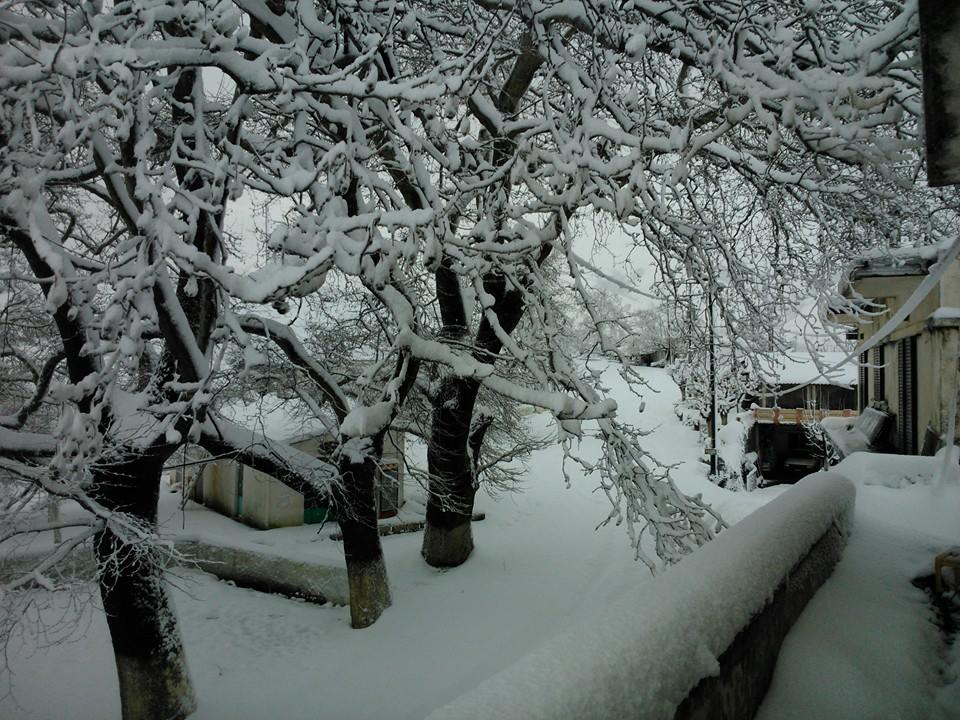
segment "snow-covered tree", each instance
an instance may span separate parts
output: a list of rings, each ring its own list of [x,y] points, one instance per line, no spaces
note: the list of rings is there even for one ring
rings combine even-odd
[[[227,200],[235,189],[228,152],[243,120],[241,96],[225,101],[207,92],[198,64],[177,51],[215,37],[228,44],[236,39],[239,15],[230,4],[169,6],[159,18],[144,6],[123,3],[105,10],[98,5],[16,6],[2,11],[0,63],[0,237],[5,249],[4,279],[37,288],[56,343],[38,348],[24,333],[4,335],[12,353],[35,364],[51,355],[32,379],[35,401],[58,406],[57,420],[26,430],[22,409],[0,431],[4,477],[22,488],[5,508],[4,550],[16,550],[19,540],[50,529],[70,529],[70,536],[3,587],[4,616],[11,618],[37,598],[36,588],[55,590],[63,585],[62,563],[72,553],[92,547],[100,592],[115,651],[124,717],[186,717],[195,703],[181,643],[163,579],[164,547],[155,534],[156,506],[162,464],[187,437],[198,441],[208,428],[207,391],[217,360],[213,342],[221,291],[210,277],[191,272],[190,263],[176,264],[176,249],[196,264],[221,267],[225,256],[221,233]],[[37,493],[75,501],[81,515],[62,521],[37,521],[29,501]],[[324,465],[300,456],[302,474],[324,479]],[[248,448],[236,448],[268,469],[285,464]],[[48,371],[63,361],[64,373],[53,384]],[[159,345],[156,363],[149,358],[151,343]]]
[[[714,323],[733,353],[747,364],[750,376],[762,375],[775,357],[790,347],[792,338],[781,331],[786,317],[810,297],[834,295],[840,269],[854,254],[879,246],[940,240],[953,214],[941,212],[947,204],[939,193],[923,189],[919,121],[921,110],[916,3],[840,2],[722,2],[696,5],[646,6],[649,28],[642,71],[636,73],[649,154],[635,170],[641,178],[627,226],[636,244],[654,259],[658,288],[677,308],[677,316],[698,319],[680,328],[702,328],[707,295],[715,299]]]
[[[588,3],[464,5],[462,15],[472,26],[499,28],[492,46],[501,62],[460,93],[459,108],[480,128],[473,143],[460,142],[459,154],[485,191],[455,216],[474,243],[444,259],[437,277],[448,337],[474,345],[478,357],[493,360],[503,352],[525,359],[529,352],[510,337],[521,315],[550,305],[530,290],[544,258],[562,248],[585,307],[591,305],[584,277],[595,270],[573,247],[569,222],[584,211],[607,213],[654,257],[663,287],[680,289],[689,281],[715,300],[717,325],[725,329],[732,353],[752,361],[758,347],[778,348],[773,330],[809,278],[821,278],[840,250],[851,252],[850,227],[870,239],[871,215],[915,180],[919,84],[912,55],[917,41],[915,6],[908,3],[671,3],[637,1],[613,7]],[[423,553],[435,564],[459,563],[470,552],[469,521],[473,485],[464,453],[476,380],[455,375],[449,381],[436,414],[431,472],[439,487],[430,511]],[[461,257],[471,248],[499,250],[474,297],[488,300],[480,325],[467,330],[472,315],[459,286]],[[508,266],[502,257],[525,245],[532,246],[525,272]],[[530,210],[548,219],[529,228]],[[551,368],[544,379],[565,383]],[[444,46],[440,38],[432,44],[436,56]]]
[[[84,506],[120,673],[125,715],[182,717],[193,705],[186,665],[164,588],[154,527],[159,473],[165,459],[187,439],[232,454],[286,480],[327,488],[340,505],[354,625],[370,624],[390,601],[374,514],[373,471],[385,431],[412,390],[422,364],[432,364],[439,379],[425,388],[432,407],[425,559],[436,566],[463,563],[473,547],[470,520],[487,429],[475,412],[481,391],[553,411],[572,461],[574,439],[593,431],[605,442],[600,459],[582,462],[612,500],[611,520],[624,523],[643,562],[673,561],[713,536],[719,520],[699,499],[685,497],[640,443],[564,340],[568,322],[548,262],[561,264],[574,299],[598,328],[612,320],[591,303],[592,266],[577,227],[587,213],[601,213],[647,246],[666,284],[690,279],[718,297],[718,312],[744,355],[767,335],[763,316],[790,296],[783,288],[845,239],[833,234],[838,208],[869,204],[910,177],[919,88],[910,54],[916,42],[915,8],[901,3],[628,1],[623,3],[432,0],[315,3],[250,0],[202,0],[157,4],[135,0],[117,3],[12,4],[0,11],[0,223],[11,276],[38,288],[64,351],[64,379],[47,392],[60,410],[57,426],[36,433],[14,427],[1,432],[4,471]],[[217,412],[213,398],[229,344],[239,347],[246,369],[258,366],[268,346],[310,380],[317,412],[333,420],[340,441],[335,466],[266,440],[251,443]],[[331,372],[332,349],[305,345],[309,332],[276,314],[334,284],[347,277],[382,332],[375,363],[357,379]],[[258,253],[232,253],[226,222],[244,195],[273,201],[279,213]],[[820,232],[809,234],[804,213],[817,217]],[[44,564],[32,570],[32,582],[45,582]],[[425,316],[437,303],[439,328]]]

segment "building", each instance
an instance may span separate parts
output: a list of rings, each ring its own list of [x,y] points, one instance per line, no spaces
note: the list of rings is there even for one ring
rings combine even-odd
[[[637,365],[656,367],[663,367],[670,361],[670,354],[668,349],[663,348],[653,349],[636,353],[632,356]]]
[[[888,441],[894,451],[906,454],[933,454],[941,444],[957,400],[957,361],[960,350],[960,261],[955,261],[917,307],[878,346],[860,356],[859,409],[870,407],[890,414],[892,421]],[[861,343],[875,336],[885,322],[903,306],[926,277],[938,257],[937,247],[928,247],[890,250],[859,258],[848,273],[841,290],[846,298],[863,297],[885,305],[887,309],[880,315],[855,319],[848,315],[835,315],[835,320],[855,327]]]
[[[794,351],[782,360],[779,367],[772,373],[758,395],[747,398],[746,404],[751,410],[753,421],[747,443],[747,452],[756,452],[758,469],[766,482],[790,482],[821,468],[822,461],[819,450],[811,441],[810,426],[829,416],[853,417],[857,415],[856,367],[853,362],[843,362],[847,354],[840,352],[819,352],[817,360],[822,367],[841,366],[828,377],[821,376],[817,363],[807,351]]]
[[[330,501],[322,492],[304,494],[287,486],[278,479],[229,458],[221,458],[206,462],[194,487],[193,499],[220,513],[257,528],[265,529],[323,522],[329,518]],[[290,401],[268,395],[251,404],[235,403],[221,409],[221,413],[233,421],[267,438],[273,438],[315,457],[328,457],[336,448],[337,441],[316,418],[297,417],[290,411],[296,406]],[[404,433],[390,430],[385,437],[383,453],[378,471],[377,503],[379,517],[384,518],[396,515],[404,501]]]

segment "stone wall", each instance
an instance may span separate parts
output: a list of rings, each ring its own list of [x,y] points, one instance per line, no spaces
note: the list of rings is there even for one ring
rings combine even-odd
[[[836,525],[832,525],[778,588],[767,605],[736,638],[719,659],[719,675],[701,680],[676,711],[675,720],[746,720],[753,717],[759,709],[772,679],[780,648],[788,632],[808,602],[832,572],[841,555],[844,544],[844,536]]]
[[[187,567],[193,566],[241,586],[266,592],[274,592],[303,598],[312,602],[330,602],[337,605],[347,605],[349,601],[347,577],[345,568],[302,562],[233,547],[224,546],[196,540],[177,541],[176,549],[190,560],[182,564]]]
[[[317,603],[350,604],[346,568],[342,567],[302,562],[243,548],[232,547],[194,539],[184,539],[175,541],[175,548],[180,557],[180,566],[199,569],[246,588],[298,597]],[[65,576],[93,579],[96,570],[92,552],[85,547],[72,552],[59,567]],[[0,582],[9,581],[30,570],[42,556],[34,554],[4,557],[0,565]]]

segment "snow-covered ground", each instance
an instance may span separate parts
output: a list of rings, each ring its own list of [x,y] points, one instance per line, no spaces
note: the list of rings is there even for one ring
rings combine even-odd
[[[532,462],[526,492],[478,499],[488,518],[475,524],[476,551],[464,566],[442,572],[427,567],[419,556],[419,533],[383,538],[395,603],[371,629],[351,630],[347,608],[323,607],[234,587],[197,571],[178,571],[174,596],[199,701],[198,720],[258,718],[362,718],[419,719],[468,690],[555,635],[654,580],[634,559],[622,528],[595,526],[607,515],[607,500],[585,479],[565,489],[557,449],[547,449]],[[936,708],[935,695],[946,693],[938,671],[945,665],[925,597],[908,583],[946,542],[956,545],[957,492],[944,490],[932,506],[929,485],[909,485],[899,490],[858,483],[857,525],[846,558],[788,639],[764,718],[848,718],[938,717],[933,713],[908,714],[904,708]],[[37,643],[36,626],[27,625],[7,650],[14,671],[12,693],[0,700],[0,718],[107,718],[119,716],[116,679],[103,615],[88,606],[70,642]],[[679,464],[674,475],[685,492],[701,492],[730,521],[736,521],[784,490],[783,486],[750,493],[730,493],[707,483],[695,433],[678,424],[671,408],[678,394],[664,370],[643,370],[657,392],[645,392],[646,412],[638,414],[639,400],[609,378],[624,418],[652,431],[645,441],[662,461]],[[251,538],[274,552],[334,560],[340,548],[312,526],[261,533],[230,524],[226,532]],[[185,520],[187,531],[231,522],[197,508],[181,516],[170,493],[162,506],[170,530]],[[818,674],[830,656],[849,671],[825,674],[839,684],[826,694]],[[888,698],[873,705],[854,704],[860,696]],[[835,697],[825,708],[801,704]],[[548,427],[547,416],[537,415],[530,421]],[[849,707],[870,709],[869,713],[844,714]],[[77,614],[62,597],[66,617]]]
[[[772,684],[757,720],[947,720],[960,718],[960,682],[956,681],[960,658],[956,645],[948,648],[935,624],[927,594],[910,584],[912,579],[932,573],[934,555],[960,544],[960,492],[954,472],[946,487],[937,476],[940,459],[854,453],[834,469],[857,483],[857,497],[853,530],[839,565],[808,605],[783,645]]]

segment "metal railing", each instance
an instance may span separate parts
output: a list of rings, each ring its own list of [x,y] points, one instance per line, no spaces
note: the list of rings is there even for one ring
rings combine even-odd
[[[858,415],[857,411],[849,409],[837,410],[828,410],[820,409],[812,410],[808,408],[769,408],[755,407],[752,412],[756,422],[764,424],[801,424],[820,421],[826,417],[854,417]]]

